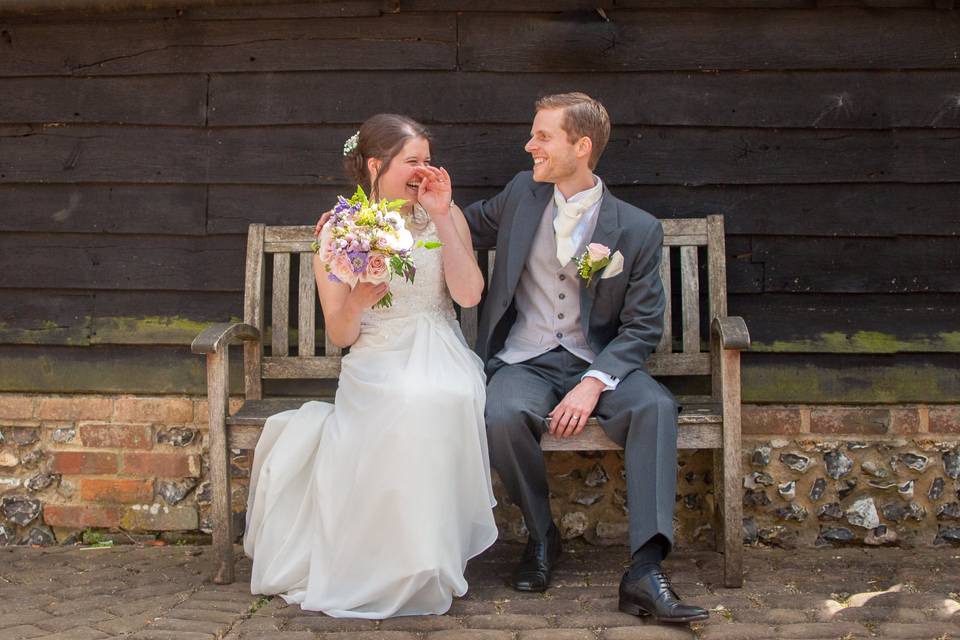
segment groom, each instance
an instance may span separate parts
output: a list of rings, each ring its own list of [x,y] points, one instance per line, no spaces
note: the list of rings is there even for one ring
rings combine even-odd
[[[654,616],[659,621],[686,622],[708,618],[707,610],[681,603],[660,565],[671,549],[677,462],[677,405],[671,393],[648,374],[644,364],[660,339],[666,302],[660,278],[662,227],[653,216],[614,197],[593,171],[609,138],[610,124],[604,105],[583,93],[546,96],[539,100],[526,151],[532,156],[533,170],[517,174],[500,194],[464,209],[477,248],[497,248],[496,263],[480,320],[476,350],[488,365],[486,420],[491,460],[514,503],[520,506],[530,535],[523,557],[513,573],[512,585],[520,591],[546,591],[561,550],[560,536],[551,514],[546,468],[539,442],[544,431],[563,438],[578,434],[594,414],[609,437],[625,448],[632,565],[620,581],[619,608],[629,614]],[[576,264],[591,243],[597,257],[610,252],[610,259],[592,263],[595,273],[584,280]]]

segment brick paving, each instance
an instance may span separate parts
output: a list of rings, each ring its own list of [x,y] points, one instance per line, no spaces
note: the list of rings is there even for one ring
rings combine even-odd
[[[285,605],[281,599],[252,596],[248,591],[249,561],[240,559],[238,583],[224,587],[208,582],[209,547],[197,546],[117,546],[105,549],[0,547],[0,639],[11,640],[34,638],[81,640],[124,638],[135,640],[275,639],[280,640],[724,640],[897,638],[902,639],[960,640],[960,548],[888,549],[747,549],[744,589],[722,588],[720,557],[710,552],[680,551],[669,558],[667,567],[680,594],[712,611],[708,622],[692,625],[659,625],[617,612],[616,592],[625,550],[572,544],[557,573],[554,587],[545,594],[520,594],[503,583],[521,547],[501,542],[469,566],[470,592],[444,616],[412,617],[375,621],[335,619]]]

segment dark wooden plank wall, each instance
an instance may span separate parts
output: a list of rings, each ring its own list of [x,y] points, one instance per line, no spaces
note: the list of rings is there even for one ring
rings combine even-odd
[[[202,364],[185,346],[203,324],[240,316],[244,235],[248,223],[307,224],[346,186],[338,168],[341,143],[366,116],[379,111],[402,111],[433,125],[436,160],[452,170],[461,203],[493,194],[513,173],[530,165],[523,150],[534,98],[546,92],[581,89],[604,100],[614,120],[613,137],[598,171],[620,196],[664,218],[723,213],[727,219],[730,311],[746,317],[756,348],[745,358],[744,395],[750,401],[839,402],[960,401],[960,30],[960,14],[951,3],[922,0],[621,0],[602,2],[359,0],[351,2],[115,14],[58,14],[0,19],[0,390],[177,392],[202,390]]]

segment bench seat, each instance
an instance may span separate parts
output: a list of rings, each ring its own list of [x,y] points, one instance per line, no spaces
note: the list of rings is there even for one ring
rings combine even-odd
[[[693,396],[677,398],[683,408],[678,419],[678,449],[720,448],[722,444],[722,410],[720,404],[711,401],[709,397]],[[226,418],[229,446],[238,449],[251,449],[255,447],[264,423],[269,416],[284,411],[299,408],[303,403],[313,400],[332,402],[332,398],[273,397],[265,399],[248,401],[233,415]],[[582,432],[575,437],[558,438],[545,433],[540,445],[544,451],[561,451],[618,450],[622,448],[608,438],[595,418],[591,418]]]

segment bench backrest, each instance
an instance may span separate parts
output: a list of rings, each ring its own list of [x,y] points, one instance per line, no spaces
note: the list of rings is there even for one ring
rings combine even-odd
[[[245,278],[244,321],[260,329],[264,341],[245,345],[244,370],[245,392],[248,399],[262,398],[262,379],[336,378],[340,369],[340,350],[327,339],[318,347],[318,324],[322,323],[322,313],[318,313],[311,245],[313,239],[313,226],[269,226],[254,223],[249,227]],[[664,333],[656,352],[648,361],[648,371],[655,376],[711,375],[709,344],[709,320],[727,314],[723,216],[715,215],[701,218],[663,220],[664,242],[660,271],[668,302],[664,320]],[[477,330],[477,308],[462,311],[461,325],[468,341],[473,345]],[[701,322],[701,256],[706,258],[707,323]],[[266,271],[272,263],[270,326],[266,326]],[[495,255],[481,255],[481,265],[492,271]],[[294,312],[296,316],[295,343],[292,328]],[[681,295],[674,295],[675,283],[679,283]],[[680,328],[679,335],[674,335],[674,325]],[[674,271],[679,266],[679,278]]]

